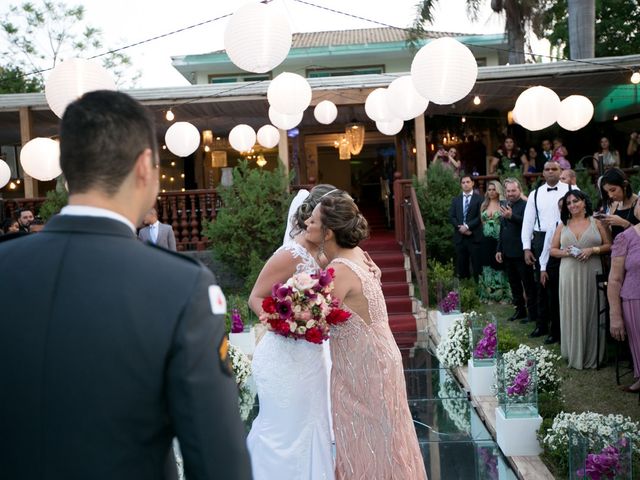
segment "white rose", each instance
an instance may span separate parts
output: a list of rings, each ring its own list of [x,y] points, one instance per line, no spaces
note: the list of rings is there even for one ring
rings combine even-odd
[[[307,272],[297,273],[293,278],[294,280],[294,288],[302,291],[311,289],[312,287],[316,285],[317,281],[311,277]]]

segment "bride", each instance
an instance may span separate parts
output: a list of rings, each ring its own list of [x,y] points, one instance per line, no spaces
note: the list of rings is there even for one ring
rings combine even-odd
[[[259,413],[254,421],[247,440],[255,480],[334,480],[334,466],[332,450],[328,379],[330,370],[327,347],[278,335],[268,331],[257,345],[253,358],[252,366],[259,399]],[[333,186],[320,184],[310,191],[300,191],[293,201],[289,213],[290,220],[283,244],[265,264],[250,295],[249,306],[258,316],[261,312],[262,299],[270,295],[273,284],[284,282],[297,272],[303,271],[314,272],[320,267],[314,258],[319,254],[318,246],[306,240],[304,234],[305,222],[322,197],[336,190]]]

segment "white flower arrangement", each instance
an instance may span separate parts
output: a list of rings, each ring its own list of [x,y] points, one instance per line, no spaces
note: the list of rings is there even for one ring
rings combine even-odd
[[[569,431],[570,427],[579,432],[595,444],[596,440],[600,439],[612,444],[617,441],[616,434],[624,433],[631,441],[635,450],[640,444],[640,423],[631,421],[631,418],[613,414],[605,415],[593,412],[573,413],[562,412],[554,418],[552,427],[541,435],[544,447],[550,452],[561,457],[567,458],[569,446]]]
[[[460,396],[460,390],[454,379],[448,377],[442,382],[438,391],[438,397],[442,400],[442,405],[451,420],[460,431],[469,433],[471,429],[470,418],[470,402],[464,397]]]
[[[249,377],[252,373],[251,362],[246,354],[237,347],[230,343],[228,352],[236,381],[236,382],[239,387],[243,387]]]
[[[521,344],[517,349],[509,351],[503,354],[503,357],[506,379],[513,379],[525,366],[526,361],[530,358],[534,359],[536,365],[537,387],[539,392],[554,392],[559,388],[561,380],[558,369],[558,364],[560,357],[542,346],[534,348]]]
[[[471,318],[477,315],[475,311],[471,312],[465,312],[461,318],[455,320],[451,325],[445,337],[441,341],[436,350],[436,354],[441,363],[446,367],[451,368],[461,366],[467,363],[471,355],[470,338],[470,326]]]
[[[254,406],[255,400],[255,393],[249,387],[245,386],[240,388],[239,395],[239,404],[240,416],[243,422],[246,422]]]

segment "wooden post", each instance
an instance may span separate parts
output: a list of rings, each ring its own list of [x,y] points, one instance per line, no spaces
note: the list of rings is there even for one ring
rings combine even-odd
[[[31,111],[28,107],[20,107],[19,114],[20,122],[21,144],[23,146],[32,139],[33,125],[33,121]],[[25,172],[23,172],[24,176],[24,194],[25,198],[34,198],[38,197],[38,184],[37,180],[31,177]]]
[[[425,122],[424,115],[422,114],[414,119],[415,129],[416,151],[416,157],[417,175],[418,179],[422,179],[426,173],[427,167],[427,153],[425,129]]]
[[[285,175],[289,175],[289,151],[287,131],[285,130],[279,129],[280,137],[279,143],[278,150],[279,157],[283,164],[284,165]]]

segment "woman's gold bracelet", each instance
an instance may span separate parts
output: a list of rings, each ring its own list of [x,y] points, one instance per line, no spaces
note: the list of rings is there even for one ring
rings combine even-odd
[[[593,252],[597,254],[600,254],[600,250],[601,250],[599,246],[595,246],[597,247],[593,247]]]

